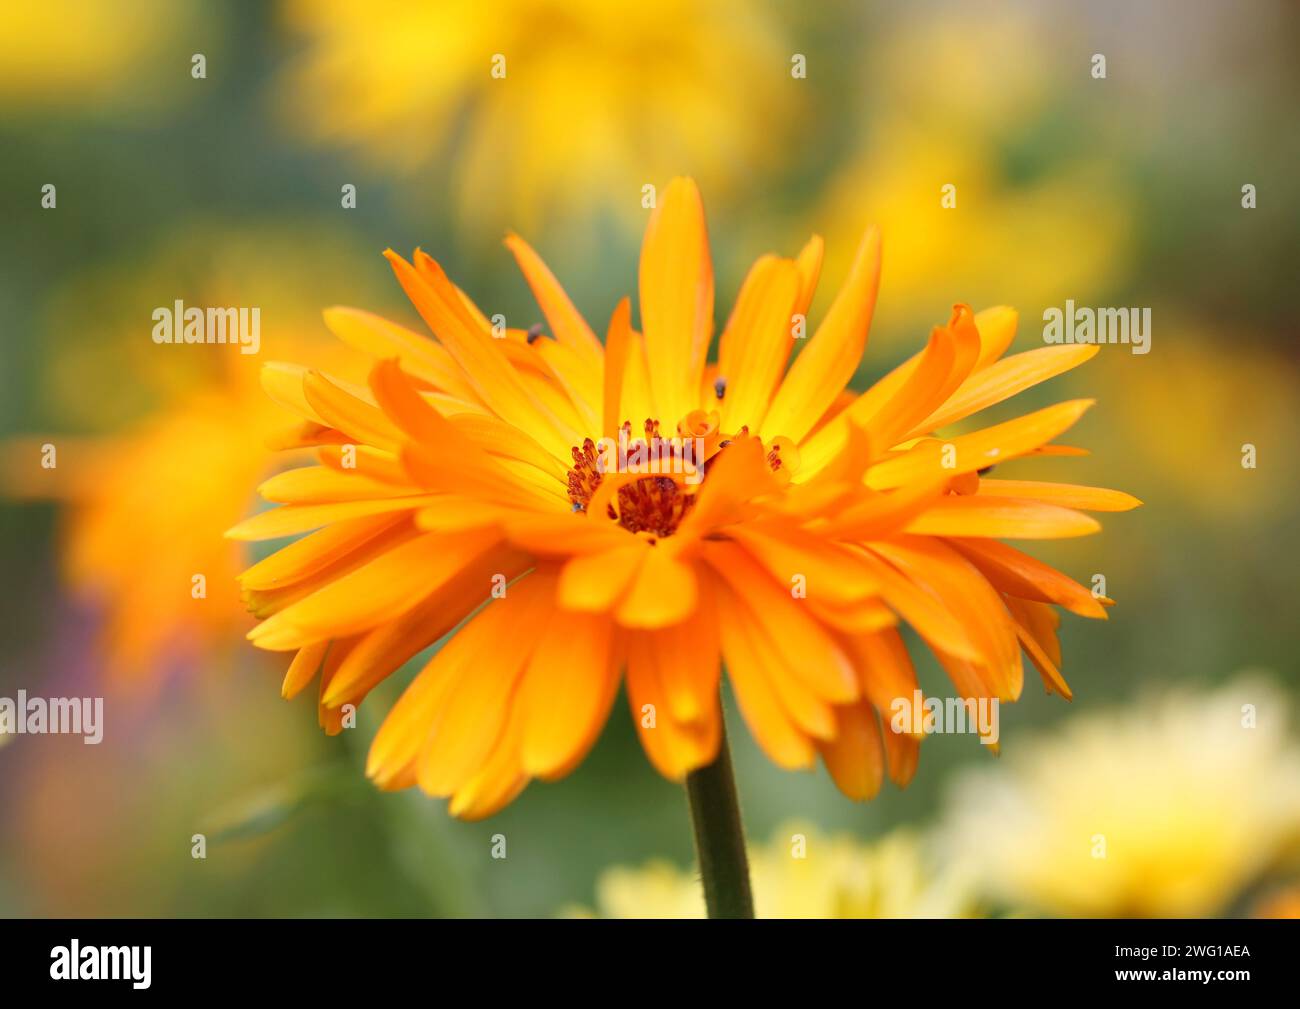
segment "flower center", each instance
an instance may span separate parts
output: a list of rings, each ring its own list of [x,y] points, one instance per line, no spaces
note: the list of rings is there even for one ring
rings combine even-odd
[[[633,533],[645,532],[657,537],[665,537],[672,534],[695,503],[695,494],[686,492],[671,478],[664,476],[650,476],[622,486],[617,491],[618,504],[617,515],[611,505],[609,512],[611,518],[617,518],[619,524]]]
[[[683,484],[698,484],[703,477],[706,448],[704,438],[661,437],[659,420],[647,419],[644,424],[644,438],[631,439],[631,421],[624,421],[617,440],[603,440],[599,445],[588,437],[582,445],[570,448],[573,464],[567,475],[569,497],[575,511],[587,511],[607,472],[643,473],[647,475],[619,486],[615,495],[617,503],[611,502],[605,506],[606,516],[634,533],[643,532],[658,537],[671,535],[694,504],[696,492]]]
[[[678,424],[676,437],[661,437],[659,420],[646,419],[643,438],[631,439],[632,423],[624,420],[617,438],[585,439],[581,446],[571,446],[572,467],[567,472],[567,490],[574,512],[590,512],[606,473],[633,474],[633,478],[619,483],[615,492],[601,497],[596,508],[631,532],[660,537],[672,535],[693,507],[711,462],[732,443],[732,438],[748,438],[748,424],[729,437],[718,430],[718,414],[695,410]],[[766,463],[779,482],[789,483],[792,461],[797,465],[798,453],[788,439],[778,437],[766,446]],[[794,453],[792,460],[784,457],[783,451]]]

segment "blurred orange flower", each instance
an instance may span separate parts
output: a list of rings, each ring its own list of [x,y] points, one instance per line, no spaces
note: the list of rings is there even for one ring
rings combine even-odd
[[[247,549],[221,537],[255,500],[257,484],[277,467],[266,455],[267,442],[293,418],[261,393],[259,358],[232,346],[159,346],[150,339],[151,305],[171,309],[175,297],[195,305],[253,305],[267,315],[261,353],[327,355],[331,367],[351,375],[348,350],[311,332],[303,294],[315,282],[335,283],[353,263],[327,232],[296,230],[295,241],[309,234],[318,256],[301,266],[283,252],[288,233],[266,228],[237,228],[195,220],[138,263],[114,264],[77,274],[55,289],[43,321],[44,335],[54,349],[43,387],[48,410],[61,427],[95,424],[102,434],[26,436],[0,444],[0,493],[19,499],[59,501],[66,506],[60,560],[64,579],[77,598],[103,613],[98,655],[109,683],[146,692],[159,685],[164,672],[182,662],[225,654],[251,626],[233,579],[248,562]]]

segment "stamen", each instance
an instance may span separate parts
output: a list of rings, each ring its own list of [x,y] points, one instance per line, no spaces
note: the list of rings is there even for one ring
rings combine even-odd
[[[533,344],[542,334],[544,326],[540,323],[534,323],[527,331],[526,340],[529,345]]]
[[[725,397],[727,386],[727,379],[724,377],[718,377],[714,383],[715,396],[720,400]]]
[[[653,473],[620,487],[615,500],[606,509],[606,516],[632,532],[645,532],[657,537],[671,535],[695,502],[695,494],[672,477]],[[693,445],[662,437],[660,421],[647,417],[642,426],[644,439],[632,439],[632,421],[623,421],[620,442],[630,458],[641,458],[664,473],[685,473],[703,465],[696,457]],[[593,439],[586,438],[581,445],[570,448],[573,464],[567,475],[568,493],[574,512],[586,511],[604,476],[602,464],[608,465],[608,458],[602,458]]]
[[[652,476],[621,486],[618,491],[618,522],[632,533],[645,532],[661,538],[671,535],[694,504],[694,495],[684,493],[675,481],[666,476]]]
[[[567,473],[567,485],[569,497],[576,511],[585,510],[600,483],[601,477],[598,467],[598,461],[595,443],[591,438],[585,438],[581,447],[571,447],[571,455],[574,464]]]
[[[603,442],[599,451],[591,437],[570,449],[573,464],[567,474],[567,489],[573,512],[587,512],[608,468],[616,464],[619,472],[633,475],[633,479],[621,485],[605,509],[605,517],[631,531],[657,537],[670,536],[693,507],[713,461],[736,439],[749,436],[748,424],[740,427],[731,437],[719,440],[716,413],[709,414],[696,410],[677,424],[673,438],[663,438],[661,421],[646,417],[641,426],[643,437],[633,438],[633,422],[625,420],[620,424],[616,460],[610,458],[613,446]],[[769,446],[766,459],[773,473],[788,468],[780,441]],[[797,467],[797,454],[791,456],[791,463]],[[784,446],[794,453],[793,445]]]

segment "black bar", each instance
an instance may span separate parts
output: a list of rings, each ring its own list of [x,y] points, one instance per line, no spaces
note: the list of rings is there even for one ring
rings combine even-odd
[[[717,984],[746,989],[790,980],[811,998],[857,987],[865,1001],[882,979],[925,996],[950,991],[958,995],[1114,991],[1212,992],[1215,998],[1265,990],[1294,991],[1300,925],[1293,921],[1051,921],[1008,919],[959,921],[690,922],[343,920],[66,920],[0,921],[0,982],[7,998],[19,994],[96,998],[109,993],[139,996],[286,994],[305,997],[355,994],[372,1000],[386,992],[421,990],[430,1002],[479,998],[492,1002],[510,983],[559,998],[579,995],[621,975],[621,989],[660,987],[670,998]],[[139,947],[138,966],[149,946],[148,988],[136,989],[132,980],[53,979],[75,939],[84,960],[87,947]],[[718,952],[716,977],[703,977],[692,944],[708,940]],[[97,968],[131,961],[89,953]],[[1209,981],[1185,976],[1192,972],[1210,971]]]

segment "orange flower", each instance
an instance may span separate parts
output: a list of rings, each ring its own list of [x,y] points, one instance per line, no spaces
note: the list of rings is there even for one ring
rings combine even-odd
[[[719,676],[724,662],[743,718],[769,757],[784,768],[810,768],[820,754],[841,790],[859,800],[875,795],[886,773],[901,786],[915,773],[920,738],[890,729],[890,702],[913,695],[917,680],[896,623],[905,619],[935,651],[962,697],[1014,700],[1022,689],[1022,647],[1050,690],[1070,696],[1061,674],[1054,604],[1090,618],[1106,615],[1089,590],[997,539],[1067,537],[1099,529],[1081,510],[1124,510],[1138,502],[1113,490],[981,477],[980,470],[1022,455],[1072,452],[1049,444],[1090,405],[1073,400],[941,442],[930,433],[1085,361],[1096,347],[1054,345],[1003,358],[1015,332],[1015,312],[958,307],[922,350],[860,396],[844,391],[863,353],[879,278],[879,235],[868,229],[840,294],[800,355],[786,367],[818,278],[823,244],[815,236],[794,260],[765,255],[752,267],[721,336],[717,365],[708,364],[715,294],[702,205],[693,181],[674,180],[648,224],[640,260],[641,333],[631,328],[628,300],[617,305],[603,347],[534,251],[515,235],[507,239],[552,331],[500,333],[424,252],[410,262],[387,252],[399,282],[437,340],[355,309],[329,309],[326,324],[345,341],[378,357],[366,390],[293,365],[268,365],[263,381],[272,396],[303,415],[298,444],[319,446],[320,465],[283,472],[262,486],[264,498],[282,504],[233,528],[232,537],[263,540],[316,530],[243,573],[242,586],[261,623],[249,636],[259,648],[295,652],[282,691],[292,697],[318,677],[321,724],[338,732],[343,712],[408,659],[466,621],[424,668],[389,713],[370,750],[367,773],[384,789],[417,785],[463,818],[485,817],[509,802],[533,778],[558,779],[580,761],[601,731],[622,678],[650,761],[673,780],[713,761],[721,735]]]
[[[240,608],[235,578],[248,559],[242,545],[220,539],[220,533],[245,512],[259,482],[272,470],[262,445],[279,446],[285,411],[265,398],[247,358],[234,352],[202,379],[202,384],[174,398],[122,433],[97,437],[27,437],[0,443],[0,495],[28,500],[54,500],[64,504],[61,557],[63,578],[77,598],[101,613],[96,655],[106,683],[144,697],[157,691],[177,666],[198,656],[220,656],[236,644],[251,622]],[[40,464],[45,443],[56,447],[58,466],[45,470]],[[333,347],[314,349],[345,368],[349,365]],[[312,347],[311,342],[294,339],[294,347]]]
[[[60,556],[63,578],[78,599],[101,612],[96,662],[108,684],[147,696],[157,690],[178,661],[222,653],[249,627],[249,617],[240,611],[234,579],[248,560],[240,546],[220,539],[220,532],[245,512],[255,488],[269,470],[265,452],[256,451],[267,431],[284,422],[283,412],[259,393],[254,373],[235,363],[200,388],[167,404],[124,433],[101,437],[27,437],[0,443],[0,494],[20,499],[55,500],[65,505]],[[57,448],[58,467],[45,469],[40,464],[45,443]],[[202,459],[201,473],[195,474],[194,459]]]

